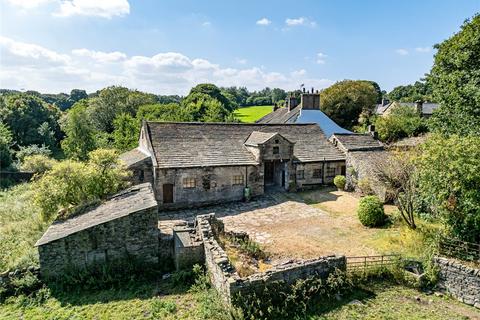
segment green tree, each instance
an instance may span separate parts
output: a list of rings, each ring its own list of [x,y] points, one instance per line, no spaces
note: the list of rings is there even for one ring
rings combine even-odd
[[[45,144],[53,147],[61,137],[60,129],[58,124],[58,120],[60,116],[60,112],[56,107],[50,106],[45,103],[39,98],[31,95],[23,94],[13,94],[0,97],[0,121],[7,125],[11,131],[13,139],[18,145],[25,146],[33,144]]]
[[[1,122],[0,123],[0,168],[4,168],[9,167],[12,162],[11,150],[10,148],[12,144],[13,141],[11,132],[7,126]]]
[[[140,122],[128,114],[123,113],[116,117],[114,121],[114,130],[113,135],[116,148],[122,151],[130,150],[136,147],[138,143],[138,136],[140,128]]]
[[[406,102],[415,102],[419,100],[424,101],[434,101],[432,95],[432,89],[430,84],[423,79],[421,81],[417,81],[412,85],[396,86],[392,91],[388,93],[388,98],[393,101]]]
[[[142,120],[155,121],[175,121],[180,122],[192,120],[191,118],[178,103],[170,103],[168,104],[158,104],[144,105],[139,108],[137,114],[137,119],[141,122]]]
[[[136,91],[129,90],[128,88],[112,86],[104,89],[98,92],[97,96],[89,100],[87,111],[91,122],[96,130],[109,133],[113,133],[114,126],[113,122],[116,116],[121,113],[126,113],[135,116],[137,111],[140,106],[155,103],[157,99],[154,95]]]
[[[322,111],[335,121],[337,124],[346,128],[351,128],[357,124],[359,117],[362,112],[371,113],[373,112],[377,98],[377,92],[371,83],[367,81],[361,80],[356,81],[352,80],[343,80],[321,91],[321,107]]]
[[[464,135],[469,134],[480,135],[480,15],[476,14],[471,20],[465,21],[459,32],[435,47],[438,50],[434,58],[434,64],[428,79],[432,86],[434,97],[441,105],[432,116],[431,125],[432,130],[445,134],[457,134]]]
[[[419,168],[419,187],[423,197],[427,203],[442,220],[453,235],[465,240],[478,243],[480,239],[480,136],[464,136],[452,135],[447,138],[434,133],[424,145],[421,154],[416,161]]]
[[[191,89],[189,94],[183,101],[184,105],[188,105],[192,103],[195,104],[201,100],[205,100],[205,96],[209,96],[210,98],[218,100],[222,104],[224,108],[230,112],[234,110],[237,105],[231,102],[222,92],[218,87],[213,84],[204,83],[206,84],[200,84],[196,86]]]
[[[87,158],[88,153],[96,148],[95,138],[94,140],[95,131],[87,115],[87,107],[85,102],[80,101],[80,102],[74,105],[67,113],[63,126],[63,130],[65,131],[66,137],[62,142],[61,145],[67,157],[74,159],[83,160]]]
[[[388,114],[384,116],[376,118],[375,125],[379,135],[380,140],[387,142],[392,142],[402,138],[415,136],[426,131],[426,127],[424,124],[422,119],[414,107],[406,106],[397,106]]]
[[[118,158],[118,154],[112,150],[99,149],[90,153],[88,162],[79,162],[71,160],[67,160],[54,164],[52,168],[43,175],[35,183],[34,201],[38,205],[45,220],[50,220],[57,217],[58,210],[64,209],[63,218],[74,212],[76,208],[80,205],[104,198],[108,195],[116,192],[126,186],[125,178],[128,176],[127,170],[123,167]]]

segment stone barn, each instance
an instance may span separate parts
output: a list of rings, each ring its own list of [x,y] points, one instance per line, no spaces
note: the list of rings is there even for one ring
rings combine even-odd
[[[335,175],[342,174],[345,169],[345,155],[331,144],[319,126],[315,124],[252,124],[230,123],[187,123],[143,122],[139,140],[139,147],[121,156],[136,173],[133,178],[134,182],[148,181],[153,184],[159,205],[165,208],[175,208],[239,200],[243,199],[246,188],[254,196],[263,194],[267,189],[282,190],[293,190],[332,183]]]
[[[44,276],[53,276],[60,273],[66,269],[82,269],[95,264],[101,264],[134,258],[141,262],[152,264],[158,263],[159,232],[158,225],[158,209],[151,183],[143,183],[127,189],[109,198],[105,202],[86,212],[62,221],[57,221],[53,223],[36,243],[39,254],[41,271]]]

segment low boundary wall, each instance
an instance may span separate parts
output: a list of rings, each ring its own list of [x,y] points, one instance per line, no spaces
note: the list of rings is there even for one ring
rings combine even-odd
[[[211,278],[212,284],[227,302],[231,303],[234,296],[238,294],[246,295],[261,289],[269,283],[273,282],[282,281],[286,284],[292,284],[297,280],[312,277],[326,278],[337,269],[346,270],[346,258],[343,256],[329,256],[306,260],[292,260],[281,265],[277,265],[265,272],[261,273],[257,273],[244,278],[240,277],[235,268],[231,265],[225,252],[216,240],[214,236],[214,230],[223,230],[223,223],[215,218],[213,214],[207,215],[197,216],[196,225],[197,232],[201,235],[204,244],[205,258],[205,262]]]
[[[438,285],[442,288],[446,289],[447,291],[460,301],[466,304],[475,306],[475,307],[480,309],[480,269],[476,269],[465,265],[455,260],[435,256],[434,261],[439,269]]]

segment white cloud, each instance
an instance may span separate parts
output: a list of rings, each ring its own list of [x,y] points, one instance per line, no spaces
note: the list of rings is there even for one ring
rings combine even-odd
[[[81,57],[87,57],[99,62],[113,62],[123,60],[127,58],[127,56],[123,53],[117,51],[113,52],[108,52],[95,51],[83,48],[81,49],[76,49],[72,50],[72,54]]]
[[[266,26],[271,24],[271,21],[268,19],[264,17],[264,18],[261,19],[255,22],[257,23],[255,24],[259,25]]]
[[[34,8],[51,2],[55,2],[58,0],[8,0],[9,3],[15,6],[17,6],[25,9],[29,9]]]
[[[202,23],[202,26],[207,27],[208,27],[212,25],[210,21],[206,21]]]
[[[191,58],[178,52],[171,52],[161,53],[151,56],[138,55],[130,56],[118,51],[108,52],[97,51],[84,48],[72,50],[69,54],[60,53],[35,44],[21,42],[8,38],[0,37],[0,51],[2,58],[0,62],[0,85],[5,88],[18,89],[24,88],[44,92],[67,92],[74,88],[83,88],[90,92],[112,85],[121,85],[155,93],[172,94],[186,94],[192,86],[204,82],[210,82],[222,86],[245,86],[253,91],[267,87],[280,87],[288,90],[298,88],[302,82],[317,88],[322,88],[332,84],[331,80],[308,77],[306,70],[302,69],[286,73],[271,71],[261,67],[237,68],[225,67],[205,59]]]
[[[243,65],[247,64],[248,61],[246,60],[248,59],[238,58],[236,59],[236,63]]]
[[[325,64],[326,62],[326,60],[325,60],[327,56],[326,54],[320,52],[317,54],[317,58],[316,60],[317,64]]]
[[[431,51],[431,47],[418,47],[414,49],[416,50],[415,51],[422,53],[427,53]]]
[[[121,17],[130,14],[130,6],[127,0],[61,0],[60,7],[58,12],[54,13],[54,15],[63,17],[67,17],[76,15],[91,16],[96,16],[110,19],[111,18],[117,16]]]
[[[400,55],[404,56],[409,54],[409,51],[405,49],[401,48],[400,49],[396,49],[395,52]]]
[[[307,18],[303,17],[298,17],[300,18],[287,18],[285,21],[286,25],[290,27],[297,26],[307,26],[314,27],[316,26],[316,22],[314,21],[312,21]]]

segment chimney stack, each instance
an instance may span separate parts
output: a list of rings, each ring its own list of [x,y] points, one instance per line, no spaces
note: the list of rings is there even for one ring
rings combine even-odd
[[[312,86],[311,91],[312,95],[314,92],[314,88]]]
[[[303,87],[303,93],[307,92],[306,91],[305,87]]]

